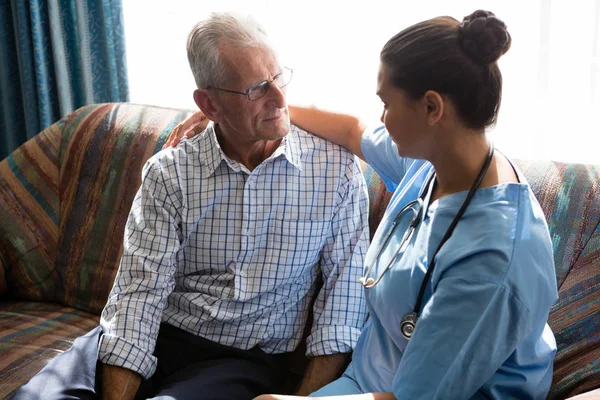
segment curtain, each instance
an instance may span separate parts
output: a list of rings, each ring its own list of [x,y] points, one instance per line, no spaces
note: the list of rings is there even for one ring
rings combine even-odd
[[[22,143],[70,112],[86,104],[119,101],[128,101],[129,95],[127,77],[123,20],[121,0],[0,0],[0,161]]]

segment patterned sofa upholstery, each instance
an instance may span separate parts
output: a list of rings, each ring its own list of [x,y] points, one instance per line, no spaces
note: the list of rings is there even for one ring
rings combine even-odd
[[[159,150],[173,127],[188,115],[188,111],[130,104],[113,104],[90,105],[79,109],[40,133],[0,163],[0,398],[5,398],[37,372],[53,357],[68,348],[74,339],[96,326],[119,264],[124,227],[128,212],[140,182],[141,170],[146,160]],[[556,359],[551,398],[560,399],[600,388],[600,166],[524,161],[518,161],[543,207],[552,235],[560,297],[550,316],[550,323],[555,333],[559,349]],[[371,207],[370,222],[373,233],[390,197],[377,175],[365,164]]]

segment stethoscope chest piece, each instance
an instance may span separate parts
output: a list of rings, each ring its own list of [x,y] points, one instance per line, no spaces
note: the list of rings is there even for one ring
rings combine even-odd
[[[414,312],[408,314],[403,317],[400,323],[400,330],[403,337],[407,339],[410,339],[414,331],[416,325],[417,319],[417,314]]]

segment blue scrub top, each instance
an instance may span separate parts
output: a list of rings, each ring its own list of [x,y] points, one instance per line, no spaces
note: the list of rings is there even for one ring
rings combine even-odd
[[[400,333],[400,320],[413,310],[430,258],[467,195],[466,191],[445,196],[427,205],[423,220],[411,238],[405,252],[394,261],[391,268],[374,288],[365,290],[370,316],[354,352],[353,361],[342,379],[316,394],[340,394],[382,392],[393,392],[397,399],[426,399],[525,398],[545,399],[550,388],[556,344],[547,322],[549,310],[558,298],[551,240],[544,215],[525,178],[517,171],[520,183],[509,183],[478,189],[453,233],[436,256],[436,265],[424,297],[421,314],[412,338],[408,341]],[[433,172],[433,166],[426,161],[400,158],[396,146],[383,126],[363,134],[361,147],[366,160],[380,175],[393,195],[367,254],[365,269],[374,262],[371,278],[377,278],[395,252],[410,220],[409,216],[397,226],[377,260],[375,256],[392,222],[401,208],[417,197]]]

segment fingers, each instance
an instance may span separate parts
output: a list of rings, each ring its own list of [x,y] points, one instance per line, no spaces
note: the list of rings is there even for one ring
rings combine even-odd
[[[162,148],[163,149],[170,147],[173,147],[173,143],[175,139],[178,135],[180,130],[181,124],[181,123],[175,127],[171,132],[168,137],[165,143]]]
[[[170,134],[162,148],[174,147],[185,137],[189,138],[193,137],[203,131],[206,127],[209,121],[201,111],[197,111],[176,126]]]

